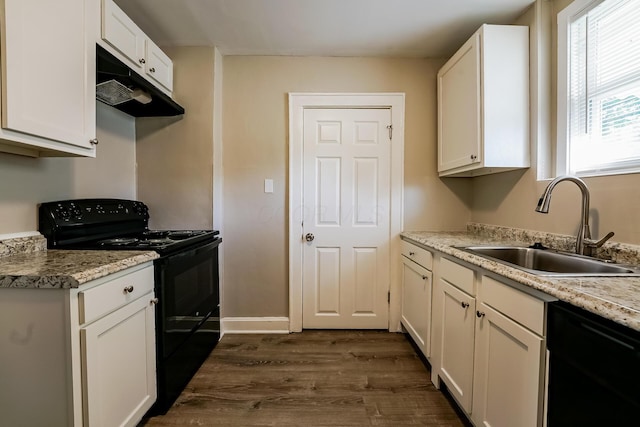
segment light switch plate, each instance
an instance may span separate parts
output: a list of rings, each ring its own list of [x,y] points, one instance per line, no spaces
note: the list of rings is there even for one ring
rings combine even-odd
[[[273,184],[273,179],[265,179],[264,184],[264,192],[267,193],[273,193],[274,189]]]

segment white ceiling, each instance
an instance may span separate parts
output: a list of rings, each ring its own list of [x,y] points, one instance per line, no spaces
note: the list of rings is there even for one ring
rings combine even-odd
[[[536,0],[116,0],[122,9],[160,46],[217,46],[224,55],[267,55],[448,57],[483,23],[502,24],[511,23]]]

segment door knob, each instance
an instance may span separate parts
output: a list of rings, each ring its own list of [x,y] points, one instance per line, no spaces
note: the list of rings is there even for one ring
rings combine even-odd
[[[311,233],[307,233],[305,236],[305,240],[308,242],[312,242],[314,240],[315,236]]]

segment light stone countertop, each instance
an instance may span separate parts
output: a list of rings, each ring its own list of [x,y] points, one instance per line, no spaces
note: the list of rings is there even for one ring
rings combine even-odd
[[[477,223],[468,227],[469,232],[401,232],[403,238],[433,249],[530,287],[636,330],[640,332],[640,277],[549,277],[536,275],[457,249],[456,246],[493,245],[528,246],[535,242],[541,241],[546,245],[558,235],[533,235],[521,230],[513,229],[509,231],[493,229],[489,231],[477,228]],[[633,251],[626,251],[624,261],[634,260]],[[622,245],[613,243],[611,247],[617,250]],[[556,245],[548,245],[556,249],[564,249]]]
[[[97,250],[93,251],[85,250],[45,250],[13,254],[0,257],[0,288],[40,288],[53,289],[78,288],[83,284],[93,280],[155,259],[160,256],[154,251],[113,251]]]

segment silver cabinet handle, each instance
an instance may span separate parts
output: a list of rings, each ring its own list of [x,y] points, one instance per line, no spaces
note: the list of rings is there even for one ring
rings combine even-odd
[[[154,298],[150,300],[150,304],[153,305],[157,304],[159,302],[158,298]]]
[[[99,141],[97,138],[94,138],[89,141],[92,145],[98,145]]]
[[[144,58],[140,58],[139,61],[141,64],[145,64],[146,62]]]
[[[315,238],[315,236],[311,233],[307,233],[305,236],[305,240],[308,242],[312,242]]]
[[[132,293],[134,291],[134,287],[132,286],[129,286],[125,287],[123,291],[124,291],[125,294],[130,293]]]
[[[480,318],[481,318],[485,316],[485,313],[483,312],[477,311],[476,314],[477,317]]]
[[[463,308],[465,309],[469,307],[469,303],[465,302],[461,302],[462,309]]]

